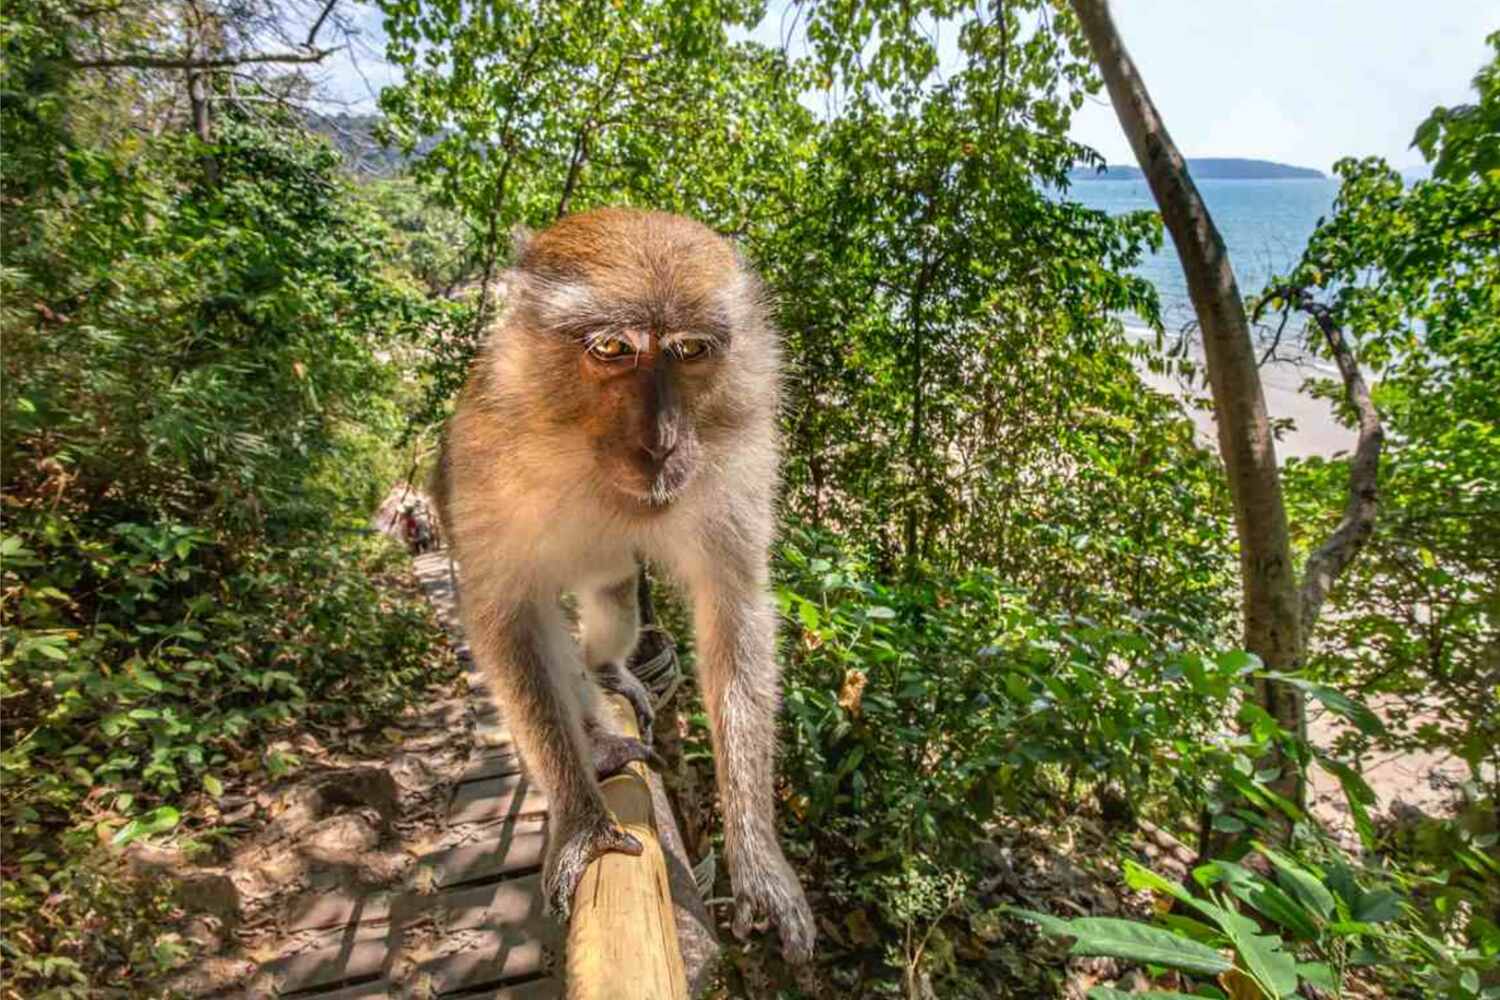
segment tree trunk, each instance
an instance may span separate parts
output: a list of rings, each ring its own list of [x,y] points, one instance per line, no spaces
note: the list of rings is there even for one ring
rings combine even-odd
[[[188,73],[188,88],[193,132],[206,147],[213,142],[212,124],[210,115],[208,71],[196,68]],[[219,181],[219,164],[212,152],[205,150],[200,158],[206,184],[211,188],[217,188]]]
[[[1296,670],[1303,648],[1299,596],[1273,438],[1244,306],[1222,240],[1111,19],[1105,0],[1071,0],[1102,74],[1118,118],[1148,182],[1177,251],[1202,334],[1220,447],[1230,486],[1241,555],[1244,644],[1270,671]],[[1305,717],[1300,692],[1283,683],[1259,680],[1255,692],[1262,707],[1287,730],[1305,737]],[[1276,761],[1282,772],[1272,789],[1300,804],[1304,798],[1300,771],[1285,761]]]
[[[904,539],[906,570],[909,576],[915,573],[921,551],[921,495],[924,485],[919,470],[922,464],[924,408],[925,400],[924,371],[925,302],[931,277],[932,261],[924,256],[910,302],[912,397],[907,455],[909,471],[909,481],[906,502]],[[933,213],[930,202],[928,217]]]

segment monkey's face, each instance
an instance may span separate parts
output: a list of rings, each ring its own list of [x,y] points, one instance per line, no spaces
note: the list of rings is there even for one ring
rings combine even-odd
[[[580,425],[604,477],[627,498],[649,507],[665,507],[689,484],[699,466],[702,452],[697,407],[713,382],[719,365],[714,337],[690,330],[664,332],[623,329],[589,334],[578,346],[577,370],[580,386],[590,401]]]
[[[517,326],[528,335],[515,344],[530,358],[543,358],[540,369],[528,363],[527,394],[544,406],[550,431],[583,446],[592,460],[592,478],[637,510],[663,509],[680,497],[702,467],[722,460],[752,414],[774,414],[779,347],[763,317],[756,283],[726,242],[704,226],[681,217],[622,209],[607,209],[568,217],[530,239],[519,251],[516,272],[522,283]]]

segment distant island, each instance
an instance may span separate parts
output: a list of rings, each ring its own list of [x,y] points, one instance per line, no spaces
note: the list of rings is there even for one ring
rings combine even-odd
[[[1237,158],[1189,158],[1187,162],[1192,176],[1198,180],[1221,179],[1322,179],[1326,176],[1321,171],[1265,160]],[[1135,166],[1109,164],[1102,172],[1089,167],[1075,167],[1069,174],[1070,180],[1137,181],[1143,179],[1141,170]]]

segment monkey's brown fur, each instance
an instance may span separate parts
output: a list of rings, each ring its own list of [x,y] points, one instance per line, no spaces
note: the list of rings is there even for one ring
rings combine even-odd
[[[739,936],[775,919],[787,957],[804,962],[811,955],[815,932],[806,900],[774,834],[772,788],[779,681],[767,580],[779,459],[777,432],[781,347],[756,280],[729,244],[695,221],[659,213],[607,208],[569,217],[525,241],[506,280],[506,304],[478,358],[447,430],[436,486],[440,514],[462,571],[461,609],[474,656],[491,679],[529,772],[549,793],[551,818],[543,881],[549,907],[565,917],[585,865],[604,850],[638,853],[641,845],[615,826],[600,797],[596,776],[644,753],[604,729],[594,677],[613,687],[632,682],[620,665],[635,645],[639,619],[632,579],[637,556],[664,566],[692,597],[700,686],[710,718]],[[569,638],[557,601],[564,589],[579,597],[582,648]]]

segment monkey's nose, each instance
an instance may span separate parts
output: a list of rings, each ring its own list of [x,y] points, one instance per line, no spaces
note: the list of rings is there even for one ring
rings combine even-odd
[[[653,445],[642,445],[641,450],[654,464],[661,465],[675,452],[677,446],[675,441],[668,443]]]

